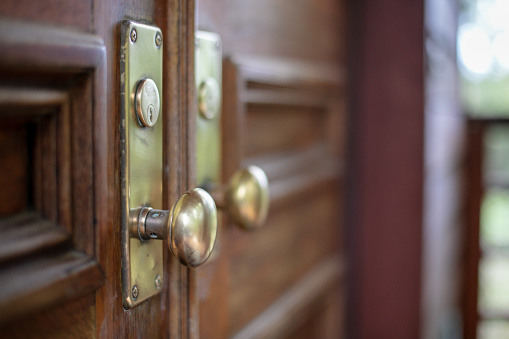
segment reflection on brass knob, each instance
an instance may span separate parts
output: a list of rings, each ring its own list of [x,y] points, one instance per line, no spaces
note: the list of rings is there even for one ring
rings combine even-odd
[[[215,243],[217,230],[217,213],[214,201],[210,195],[204,190],[197,188],[185,193],[173,206],[171,211],[165,210],[157,210],[147,207],[141,209],[138,219],[137,228],[137,233],[141,239],[160,239],[167,240],[169,248],[175,257],[184,265],[190,267],[197,267],[206,261],[212,252]]]
[[[213,195],[216,200],[218,207],[227,209],[234,222],[244,229],[251,230],[261,227],[265,222],[268,214],[269,204],[269,195],[268,180],[264,171],[260,168],[256,166],[249,166],[249,167],[238,171],[234,174],[225,192],[220,192],[214,190]]]

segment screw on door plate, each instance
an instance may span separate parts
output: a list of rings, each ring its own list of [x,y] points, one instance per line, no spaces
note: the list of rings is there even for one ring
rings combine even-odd
[[[160,275],[158,274],[155,279],[155,285],[157,289],[160,289],[162,286],[162,279]]]
[[[160,32],[157,32],[155,38],[155,42],[157,47],[160,47],[162,43],[162,37]]]
[[[137,32],[135,28],[132,28],[130,34],[130,38],[133,43],[135,43],[137,39]]]
[[[133,300],[136,300],[138,297],[139,291],[137,286],[135,285],[132,290],[132,296]]]

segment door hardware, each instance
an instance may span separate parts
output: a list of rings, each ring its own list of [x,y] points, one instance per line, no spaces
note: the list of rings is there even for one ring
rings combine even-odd
[[[206,261],[210,255],[214,246],[217,230],[217,215],[215,203],[211,196],[201,188],[196,188],[187,192],[176,202],[171,211],[167,210],[158,210],[147,207],[142,207],[132,232],[132,237],[138,237],[142,240],[159,239],[167,241],[168,247],[181,264],[190,267],[197,267]]]
[[[214,199],[218,208],[226,210],[234,222],[244,229],[251,230],[261,227],[267,218],[269,205],[269,192],[267,175],[260,167],[252,166],[238,170],[232,177],[227,185],[221,185],[220,169],[221,157],[221,98],[222,68],[221,41],[218,34],[209,32],[197,31],[196,36],[196,83],[198,95],[197,140],[197,181],[199,186],[207,189]]]
[[[235,172],[227,185],[210,184],[206,185],[207,190],[212,196],[218,208],[227,211],[234,222],[243,229],[248,230],[253,230],[259,228],[264,225],[268,214],[269,204],[269,189],[267,176],[263,170],[257,166],[252,165]]]
[[[135,100],[136,112],[141,125],[146,127],[150,127],[154,126],[157,121],[159,115],[160,105],[160,97],[159,92],[157,86],[153,80],[149,78],[139,80],[135,95]]]
[[[187,191],[173,206],[169,211],[162,209],[163,151],[162,77],[163,71],[163,36],[159,28],[126,20],[121,25],[120,82],[121,107],[120,130],[122,216],[122,286],[123,304],[125,308],[130,308],[159,293],[164,285],[164,274],[163,259],[164,243],[160,239],[166,240],[171,251],[184,266],[195,267],[204,262],[211,253],[216,238],[217,220],[215,203],[208,193],[201,189]]]

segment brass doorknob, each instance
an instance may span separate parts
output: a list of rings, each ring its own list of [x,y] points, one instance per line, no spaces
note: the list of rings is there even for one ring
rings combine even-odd
[[[217,231],[217,213],[216,206],[213,199],[207,192],[199,188],[195,188],[183,194],[173,206],[171,210],[158,210],[147,207],[142,208],[139,214],[135,231],[141,239],[158,239],[167,240],[168,246],[173,255],[184,265],[190,267],[197,267],[206,261],[212,252],[215,243]]]
[[[250,166],[236,172],[225,189],[213,189],[212,194],[218,207],[227,210],[234,221],[242,228],[248,230],[253,230],[261,227],[265,222],[268,214],[269,204],[269,193],[268,180],[264,171],[260,168],[256,166]]]

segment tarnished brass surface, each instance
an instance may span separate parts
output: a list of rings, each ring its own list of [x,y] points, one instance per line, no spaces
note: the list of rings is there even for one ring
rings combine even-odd
[[[198,106],[196,138],[196,169],[197,183],[199,187],[204,187],[208,182],[216,183],[220,182],[221,176],[221,131],[220,127],[221,111],[222,63],[221,41],[219,35],[211,32],[197,31],[195,37],[196,37],[195,60],[195,78],[198,97]]]
[[[139,120],[142,126],[146,127],[150,127],[154,126],[157,121],[159,115],[160,107],[160,95],[157,86],[153,80],[149,78],[144,79],[140,80],[136,90],[135,98],[136,112]]]
[[[258,167],[252,166],[235,173],[227,187],[220,184],[221,180],[221,130],[220,126],[221,112],[221,69],[222,61],[220,36],[214,33],[199,31],[196,35],[196,70],[195,74],[198,97],[197,138],[197,160],[197,182],[200,187],[206,187],[210,192],[219,208],[224,208],[228,211],[235,222],[241,227],[248,230],[259,228],[264,224],[268,213],[269,202],[268,181],[264,171]]]
[[[135,105],[135,92],[142,80],[150,78],[158,88],[159,95],[163,93],[162,72],[163,42],[158,47],[155,42],[157,34],[162,34],[159,28],[124,20],[121,25],[121,46],[120,59],[121,109],[120,132],[122,215],[122,284],[123,304],[125,308],[130,308],[140,303],[160,291],[161,280],[156,284],[157,279],[163,277],[163,241],[142,241],[139,236],[132,236],[133,229],[137,229],[137,221],[142,207],[151,206],[158,209],[162,209],[162,179],[163,175],[162,114],[153,127],[141,127]],[[157,100],[162,103],[161,97]]]
[[[215,203],[211,196],[201,188],[196,188],[185,193],[179,199],[173,206],[171,211],[165,210],[158,210],[147,207],[143,208],[140,212],[138,222],[138,229],[133,232],[134,236],[138,236],[143,239],[157,239],[166,240],[169,248],[178,260],[184,265],[190,267],[197,267],[206,261],[210,255],[214,247],[217,233],[217,212]]]
[[[237,171],[230,181],[225,198],[225,206],[229,212],[234,222],[244,229],[251,230],[261,227],[265,222],[268,214],[269,204],[269,193],[268,180],[264,171],[260,168],[256,166],[249,166],[248,168]]]
[[[171,218],[170,235],[168,239],[168,244],[172,252],[179,260],[182,264],[190,267],[194,267],[198,266],[207,260],[213,249],[217,233],[217,210],[213,199],[207,192],[200,188],[196,188],[185,193],[174,205],[172,209]]]

